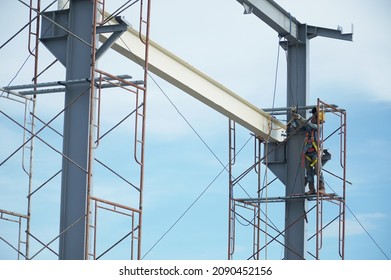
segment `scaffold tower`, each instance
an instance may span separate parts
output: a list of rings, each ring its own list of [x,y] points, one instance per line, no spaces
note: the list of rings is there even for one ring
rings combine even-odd
[[[24,104],[24,118],[22,122],[9,112],[1,111],[2,117],[23,129],[23,143],[2,161],[1,165],[6,165],[22,152],[22,168],[28,178],[27,213],[23,214],[1,209],[1,220],[18,223],[18,237],[17,246],[1,237],[16,253],[18,259],[34,259],[43,252],[53,254],[60,259],[100,259],[108,256],[120,246],[125,247],[129,259],[141,259],[143,186],[144,178],[144,158],[149,32],[150,1],[136,1],[121,7],[111,16],[105,10],[106,4],[104,0],[82,0],[58,1],[58,6],[53,8],[53,3],[41,10],[41,0],[31,1],[28,6],[30,19],[28,26],[28,48],[35,61],[34,65],[33,84],[10,86],[3,88],[2,98],[9,102]],[[98,67],[98,61],[128,28],[129,24],[120,14],[122,10],[138,7],[137,18],[141,43],[144,47],[144,64],[134,73],[115,75]],[[59,232],[48,239],[39,235],[40,229],[31,227],[29,222],[35,217],[30,208],[36,197],[55,181],[61,188],[60,211],[60,225]],[[50,174],[44,182],[33,182],[32,166],[34,159],[34,141],[39,141],[60,156],[62,163],[61,169]],[[110,164],[114,159],[109,157],[108,146],[103,143],[115,133],[116,128],[125,122],[130,132],[126,137],[128,140],[127,147],[133,147],[123,160],[131,171],[124,174],[113,169]],[[124,95],[129,105],[129,112],[111,128],[106,128],[102,102],[109,91],[111,95]],[[65,92],[65,106],[49,121],[41,119],[35,111],[38,95],[51,94]],[[57,63],[65,67],[65,79],[60,81],[38,83],[38,77]],[[39,48],[41,42],[54,56],[56,60],[43,70],[39,68]],[[107,219],[123,224],[123,229],[118,233],[107,232],[110,225]],[[56,146],[46,141],[44,134],[54,133],[62,144]],[[121,195],[113,197],[102,195],[108,189]],[[54,123],[63,121],[63,131],[59,130]],[[109,37],[99,44],[100,37],[103,33]],[[31,242],[35,243],[35,253],[29,250]],[[107,172],[103,180],[99,173]],[[135,79],[129,74],[136,75],[140,78]],[[102,243],[108,237],[110,242]],[[53,244],[57,245],[58,249],[53,248]],[[119,187],[113,189],[112,184]]]
[[[270,250],[277,251],[288,251],[295,255],[297,259],[321,259],[321,250],[324,246],[323,233],[336,224],[338,225],[338,233],[333,240],[327,239],[328,247],[338,248],[330,254],[337,258],[344,259],[346,186],[349,182],[346,179],[346,111],[318,100],[316,105],[308,106],[307,109],[317,108],[328,116],[326,122],[319,131],[318,144],[319,149],[318,162],[317,190],[319,190],[319,172],[327,173],[326,188],[326,194],[317,193],[308,195],[301,190],[287,194],[281,180],[285,175],[281,170],[281,166],[285,165],[287,160],[286,142],[271,144],[264,140],[254,136],[254,161],[244,170],[237,170],[237,165],[241,166],[236,146],[236,124],[230,120],[229,127],[229,172],[229,236],[228,259],[235,259],[235,241],[250,230],[238,229],[242,227],[249,227],[252,232],[252,239],[248,238],[249,233],[246,234],[250,244],[246,253],[247,259],[267,259],[272,255],[274,259],[276,254],[270,254]],[[286,231],[301,219],[305,220],[307,228],[305,238],[306,246],[306,253],[302,255],[286,242]],[[309,205],[298,219],[287,225],[281,222],[276,222],[279,216],[282,221],[286,210],[286,201],[299,201],[303,200]],[[284,117],[290,108],[272,108],[265,111],[272,111],[275,117]],[[302,154],[298,165],[304,168],[304,141],[297,151]],[[326,163],[330,160],[332,153],[336,156],[332,171],[325,168]],[[287,136],[286,141],[294,135],[301,134],[300,127],[295,127]],[[303,187],[307,184],[299,178],[300,169],[295,174]],[[325,147],[332,145],[336,150],[331,151]],[[333,247],[329,242],[335,242]]]

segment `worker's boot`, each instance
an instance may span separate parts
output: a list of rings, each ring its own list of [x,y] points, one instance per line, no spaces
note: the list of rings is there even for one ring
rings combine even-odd
[[[305,192],[305,195],[311,195],[316,193],[315,190],[314,182],[309,182],[309,191]]]
[[[319,181],[319,194],[325,194],[325,190],[324,183],[323,181]]]

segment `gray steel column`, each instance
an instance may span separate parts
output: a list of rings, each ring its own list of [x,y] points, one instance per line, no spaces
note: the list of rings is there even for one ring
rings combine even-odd
[[[288,56],[287,69],[288,73],[287,90],[287,107],[300,106],[307,106],[308,70],[308,46],[309,46],[307,38],[306,25],[299,25],[299,36],[300,42],[296,43],[290,43],[288,46]],[[307,209],[307,199],[287,199],[285,205],[285,226],[286,230],[285,235],[285,260],[291,260],[304,259],[306,251],[306,230],[305,213]],[[305,170],[304,165],[301,161],[304,142],[304,134],[300,133],[298,134],[293,134],[286,145],[287,150],[286,177],[286,196],[288,197],[293,194],[302,194],[305,190],[304,182],[305,178]],[[305,111],[298,111],[302,116],[306,116]],[[288,111],[288,120],[292,114]]]
[[[87,200],[87,178],[89,150],[89,135],[90,113],[91,108],[90,99],[91,92],[89,83],[79,85],[68,85],[66,88],[65,100],[63,152],[66,157],[63,158],[61,200],[60,227],[60,233],[63,232],[60,237],[59,252],[59,259],[85,259],[86,230]],[[85,43],[91,44],[92,40],[93,8],[93,1],[89,0],[71,0],[68,21],[68,30],[79,38],[69,34],[68,33],[66,53],[66,80],[73,80],[90,78],[91,72],[92,52],[91,47]],[[84,42],[78,38],[84,39]]]

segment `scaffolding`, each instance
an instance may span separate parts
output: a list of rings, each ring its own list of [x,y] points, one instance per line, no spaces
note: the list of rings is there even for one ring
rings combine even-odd
[[[150,11],[150,0],[126,1],[112,16],[106,12],[107,6],[104,0],[94,0],[92,38],[98,38],[100,32],[112,33],[112,44],[125,31],[127,24],[119,14],[127,8],[138,9],[138,17],[137,22],[141,41],[145,47],[144,65],[135,74],[141,78],[135,81],[129,74],[114,75],[103,69],[98,68],[96,62],[110,47],[110,42],[104,43],[99,47],[96,40],[92,40],[91,50],[92,62],[90,68],[90,76],[83,79],[38,83],[38,77],[61,59],[57,59],[39,73],[39,44],[60,35],[77,36],[64,28],[62,20],[67,13],[68,6],[59,0],[59,10],[51,11],[41,10],[41,0],[29,0],[28,50],[34,60],[33,84],[28,84],[4,87],[1,96],[4,105],[9,102],[24,105],[24,119],[19,121],[17,110],[1,110],[1,117],[8,121],[8,125],[16,125],[23,130],[22,144],[14,150],[0,163],[3,168],[21,154],[23,172],[28,178],[22,182],[28,184],[26,213],[0,209],[0,222],[18,224],[16,236],[12,227],[1,227],[7,232],[0,232],[2,245],[17,253],[17,259],[56,258],[60,256],[59,250],[51,248],[59,242],[60,237],[77,225],[85,224],[85,252],[84,259],[101,259],[109,256],[111,251],[122,250],[124,258],[141,259],[142,226],[142,211],[144,172],[145,129],[148,68],[149,27]],[[34,199],[50,186],[54,186],[58,195],[59,179],[62,169],[49,174],[49,169],[44,171],[34,168],[34,173],[40,173],[39,179],[33,178],[33,162],[41,160],[34,157],[35,140],[39,140],[45,147],[59,155],[56,162],[67,161],[83,171],[87,177],[87,197],[85,213],[66,228],[56,233],[52,229],[51,236],[40,236],[42,223],[52,223],[43,216],[34,213]],[[89,156],[86,170],[64,154],[58,144],[65,135],[54,124],[60,121],[67,106],[48,121],[40,117],[36,110],[37,96],[66,92],[68,86],[87,85],[91,101],[88,152]],[[133,147],[126,154],[123,164],[127,163],[126,174],[109,166],[117,159],[110,158],[103,142],[121,126],[126,125],[128,140],[127,147]],[[112,99],[121,94],[129,103],[126,115],[109,128],[104,122],[106,116],[102,110],[104,97],[108,90]],[[103,182],[97,171],[99,168],[110,175]],[[56,210],[43,206],[45,214]],[[113,191],[121,194],[111,197]],[[57,139],[47,139],[49,134]],[[40,30],[42,18],[44,30]],[[120,31],[115,29],[116,25],[120,25]],[[78,102],[77,98],[68,107]],[[52,224],[58,228],[57,220]],[[42,257],[43,252],[49,254]],[[14,236],[18,237],[15,242]],[[13,187],[9,185],[3,187]]]
[[[275,252],[278,248],[291,251],[301,257],[284,241],[285,230],[295,224],[286,226],[280,222],[284,220],[283,206],[287,200],[296,200],[305,199],[308,203],[308,208],[301,216],[306,220],[308,229],[307,244],[307,255],[304,259],[321,259],[321,252],[325,242],[325,232],[329,231],[327,241],[337,243],[337,249],[334,253],[336,258],[345,259],[345,219],[346,187],[349,183],[346,179],[346,111],[337,107],[318,100],[317,104],[308,108],[317,107],[318,111],[326,113],[328,117],[327,123],[319,127],[318,147],[322,147],[318,151],[318,175],[321,170],[327,174],[326,187],[326,193],[309,195],[303,193],[281,194],[284,189],[278,183],[277,176],[270,180],[268,169],[274,164],[283,164],[285,160],[285,142],[290,140],[289,134],[284,142],[270,145],[267,141],[254,135],[253,162],[246,170],[235,174],[235,166],[239,164],[236,149],[236,126],[234,121],[229,121],[229,178],[228,259],[233,259],[240,254],[240,258],[255,259],[275,259],[282,258],[268,253],[268,248],[272,247]],[[248,249],[245,254],[236,253],[237,241],[239,235],[249,236],[247,226],[252,227],[252,238],[246,240],[252,240],[252,244],[242,245]],[[323,166],[331,157],[330,153],[324,146],[330,144],[338,150],[337,157],[332,163],[332,173]],[[275,116],[284,115],[292,108],[275,108],[271,110]],[[317,177],[317,186],[319,191],[319,176]],[[298,127],[293,133],[299,133]],[[239,184],[247,179],[243,186]],[[263,165],[265,170],[260,172]],[[274,220],[270,217],[273,213]],[[242,229],[238,228],[242,225]]]
[[[93,4],[93,27],[91,31],[92,44],[67,29],[68,9],[49,12],[47,8],[41,11],[41,0],[30,0],[28,42],[29,52],[34,58],[33,84],[4,87],[0,98],[23,105],[24,117],[21,121],[6,110],[1,110],[1,117],[23,129],[22,145],[11,151],[0,164],[0,168],[21,153],[22,171],[27,180],[27,211],[0,210],[0,221],[17,225],[17,241],[11,241],[1,235],[1,241],[17,253],[17,258],[34,259],[46,252],[61,259],[61,254],[52,248],[65,235],[76,227],[82,227],[85,232],[83,259],[95,259],[110,258],[110,254],[126,243],[127,259],[141,259],[143,202],[145,132],[149,36],[150,0],[125,1],[112,16],[106,12],[107,6],[104,0],[85,1]],[[290,137],[279,143],[271,142],[271,134],[276,128],[269,124],[269,138],[253,135],[254,144],[252,161],[244,171],[236,171],[243,168],[238,155],[235,121],[229,119],[229,201],[228,224],[228,259],[236,258],[240,236],[245,232],[239,230],[240,224],[251,228],[251,238],[244,238],[251,243],[245,259],[269,259],[268,247],[276,244],[296,254],[284,240],[285,232],[292,224],[285,228],[270,219],[270,214],[283,202],[298,200],[306,201],[311,207],[302,213],[301,219],[305,219],[311,233],[307,241],[310,248],[307,255],[318,260],[325,241],[324,232],[338,221],[338,255],[344,260],[346,163],[346,112],[319,100],[316,108],[336,118],[338,122],[327,120],[327,127],[337,127],[335,131],[320,130],[318,147],[336,137],[339,149],[339,166],[333,166],[332,173],[320,165],[317,169],[328,173],[333,180],[328,186],[328,190],[337,185],[343,185],[336,191],[309,196],[302,193],[280,194],[284,189],[277,186],[277,178],[270,180],[270,171],[274,172],[272,166],[285,163],[287,157],[286,144]],[[32,200],[51,186],[60,186],[59,177],[65,171],[52,162],[45,164],[49,167],[37,181],[33,175],[36,148],[34,140],[39,140],[47,149],[57,155],[56,162],[62,161],[79,170],[87,179],[85,206],[83,214],[54,234],[42,237],[38,233]],[[49,50],[54,40],[64,40],[65,37],[71,37],[88,47],[91,58],[88,77],[51,82],[38,83],[38,78],[58,62],[65,64],[64,50],[55,48],[51,50],[58,58],[40,72],[38,65],[38,46],[41,41]],[[122,48],[128,47],[127,57],[141,65],[141,79],[135,80],[129,74],[115,75],[99,67],[96,63],[127,29],[128,24],[120,15],[124,9],[136,6],[140,8],[137,14],[139,39],[144,45],[144,58],[138,58],[123,41]],[[65,111],[73,106],[87,92],[91,106],[88,111],[89,121],[88,127],[87,164],[82,166],[69,157],[51,141],[58,143],[66,137],[55,125],[63,116]],[[64,92],[69,88],[83,86],[86,90],[82,92],[49,120],[42,118],[36,111],[38,96]],[[105,124],[104,105],[105,91],[111,91],[111,96],[125,94],[129,105],[125,116],[110,127]],[[129,125],[126,130],[131,137],[125,144],[123,167],[116,171],[110,166],[113,161],[119,161],[114,152],[105,150],[105,145],[118,127],[125,124]],[[279,114],[289,116],[288,111],[293,108],[273,109],[268,117],[270,122]],[[330,218],[324,208],[337,205],[337,214]],[[301,58],[305,61],[305,48],[299,48],[291,57],[296,57],[299,50]],[[112,181],[102,180],[102,174],[111,174]],[[319,34],[309,26],[311,38]],[[318,164],[322,163],[323,153],[318,153]],[[45,212],[53,211],[46,205],[41,205]],[[112,228],[113,224],[124,225],[122,229]],[[334,36],[346,38],[338,31]],[[47,141],[48,134],[57,139]],[[286,43],[286,48],[299,45]],[[34,253],[30,252],[34,241]],[[111,33],[107,38],[102,33]],[[298,65],[294,61],[292,70]],[[98,36],[102,43],[98,45]],[[284,139],[283,135],[278,135],[280,139]],[[245,185],[251,186],[248,190]]]

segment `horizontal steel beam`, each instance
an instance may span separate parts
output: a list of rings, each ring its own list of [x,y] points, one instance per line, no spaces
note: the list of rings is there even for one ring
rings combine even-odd
[[[170,52],[150,40],[148,66],[150,71],[200,101],[243,126],[258,136],[271,142],[282,142],[285,138],[286,126],[282,123],[217,82],[212,79]],[[144,67],[145,46],[141,41],[137,31],[130,27],[111,48],[127,58]],[[100,34],[100,41],[104,42],[108,39],[109,34]]]
[[[307,28],[307,34],[309,38],[310,39],[311,39],[317,36],[324,37],[341,40],[349,41],[353,41],[353,32],[349,33],[343,33],[341,28],[337,29],[332,29],[308,25]]]
[[[341,197],[340,197],[335,193],[320,194],[318,198],[316,193],[314,194],[309,195],[301,194],[294,194],[287,196],[270,197],[258,198],[239,198],[233,199],[238,203],[259,205],[259,203],[267,203],[280,202],[284,202],[287,200],[301,199],[305,198],[309,201],[314,201],[319,199],[322,200],[341,200]]]
[[[13,217],[18,217],[26,219],[30,218],[29,217],[29,216],[22,214],[21,214],[14,212],[9,211],[2,209],[0,209],[0,219],[8,220],[10,219],[5,218],[4,215],[15,216]]]
[[[284,37],[291,43],[296,43],[301,41],[305,42],[304,38],[299,39],[299,28],[302,24],[288,12],[272,0],[236,0],[244,6],[246,15],[251,13],[255,15],[267,24],[279,34],[279,36]],[[344,34],[341,29],[332,29],[307,25],[307,36],[309,40],[317,36],[325,37],[342,40],[351,41],[353,40],[353,33],[348,33]]]
[[[66,86],[85,84],[90,84],[90,80],[86,78],[87,79],[83,79],[64,81],[49,82],[43,83],[33,84],[29,84],[10,86],[2,88],[0,90],[20,97],[31,95],[47,94],[51,93],[66,92]],[[128,75],[120,75],[115,78],[110,77],[106,77],[100,81],[99,77],[95,79],[95,83],[96,87],[102,89],[107,88],[111,88],[121,86],[125,87],[131,85],[128,83],[135,85],[143,85],[144,81],[140,80],[130,81],[127,83],[122,82],[116,83],[109,83],[108,81],[116,80],[116,78],[125,80],[126,79],[131,79],[132,77]],[[27,90],[19,91],[23,89],[29,89]]]

